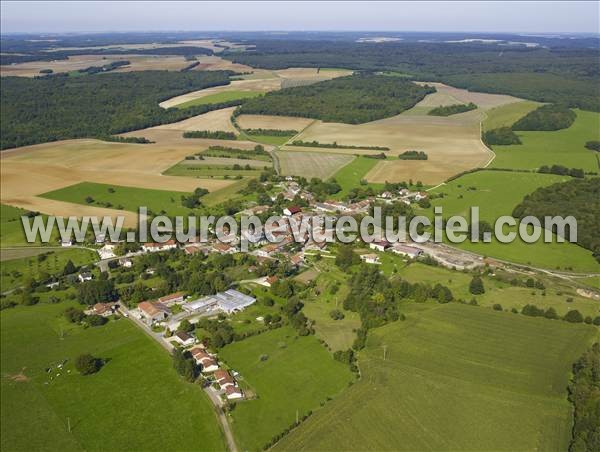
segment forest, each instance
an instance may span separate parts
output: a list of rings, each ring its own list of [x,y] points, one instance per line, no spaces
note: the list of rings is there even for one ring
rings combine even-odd
[[[525,197],[521,203],[514,208],[512,215],[516,218],[523,218],[530,215],[539,219],[543,223],[544,216],[574,216],[577,221],[577,243],[581,246],[592,251],[596,259],[600,262],[600,224],[598,220],[600,216],[600,178],[595,177],[586,179],[575,178],[567,182],[554,184],[550,186],[540,188]]]
[[[240,104],[240,100],[220,104],[202,105],[184,109],[164,109],[159,106],[160,101],[194,90],[229,84],[230,71],[189,72],[145,71],[124,73],[109,73],[80,77],[54,77],[34,79],[22,77],[2,77],[0,107],[2,119],[0,127],[1,136],[0,149],[4,149],[64,139],[90,137],[100,137],[178,121],[212,110]]]
[[[281,69],[291,67],[335,67],[358,70],[389,71],[409,74],[415,79],[425,81],[441,81],[457,87],[483,92],[509,94],[522,98],[544,102],[561,103],[586,110],[600,111],[600,69],[597,63],[600,53],[597,48],[511,48],[475,43],[459,45],[440,43],[399,42],[374,45],[368,43],[316,40],[255,40],[256,52],[224,53],[225,57],[235,62],[268,69]]]
[[[518,136],[514,133],[512,129],[508,127],[500,127],[502,128],[494,129],[490,130],[483,133],[482,139],[486,145],[515,145],[522,144]]]
[[[570,127],[575,120],[576,114],[567,107],[558,105],[551,104],[549,105],[544,105],[532,111],[520,119],[512,125],[512,130],[521,131],[551,131],[563,129]]]
[[[261,114],[308,117],[331,122],[339,122],[351,124],[359,124],[396,115],[412,107],[428,94],[435,92],[435,87],[421,86],[400,78],[374,75],[369,73],[360,73],[351,76],[343,77],[310,85],[289,88],[267,93],[266,95],[248,100],[240,109],[240,114]]]

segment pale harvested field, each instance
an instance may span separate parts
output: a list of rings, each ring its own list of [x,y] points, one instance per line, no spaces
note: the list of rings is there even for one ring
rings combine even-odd
[[[70,140],[25,147],[1,152],[1,188],[0,199],[2,203],[56,215],[96,215],[101,216],[123,214],[126,218],[126,225],[134,226],[137,218],[134,213],[51,200],[37,197],[37,195],[85,181],[143,188],[179,191],[192,191],[199,186],[215,191],[230,185],[233,181],[214,179],[201,179],[171,176],[165,176],[161,173],[185,158],[191,150],[200,151],[206,146],[198,143],[194,146],[179,146],[168,141],[158,141],[154,144],[144,145],[105,142],[90,139]]]
[[[193,70],[231,70],[237,72],[252,72],[258,70],[249,66],[232,62],[215,55],[209,56],[203,55],[205,56],[200,56],[196,59],[201,63]]]
[[[354,71],[344,69],[336,70],[319,71],[315,68],[289,68],[287,69],[272,71],[278,76],[284,79],[304,79],[327,80],[347,75],[351,75]]]
[[[148,70],[166,70],[177,71],[190,64],[181,56],[159,56],[137,55],[80,55],[70,57],[66,60],[46,61],[38,61],[0,66],[0,76],[17,76],[32,77],[40,75],[39,71],[43,69],[51,69],[56,73],[69,72],[75,70],[84,69],[91,66],[101,66],[115,61],[128,60],[132,64],[117,69],[115,72],[124,72]]]
[[[293,130],[301,131],[313,122],[315,120],[308,118],[283,116],[265,115],[240,115],[237,119],[238,124],[245,129],[258,129]]]
[[[291,175],[302,176],[308,178],[316,177],[322,179],[326,179],[332,176],[342,167],[352,161],[354,157],[350,155],[338,154],[333,154],[322,152],[286,152],[278,151],[276,152],[281,168],[282,175]]]
[[[224,92],[233,91],[253,91],[266,92],[280,89],[281,80],[277,78],[257,78],[259,79],[243,80],[234,80],[228,85],[219,86],[191,92],[167,100],[159,104],[162,108],[170,108],[192,100]]]
[[[475,92],[471,92],[467,90],[458,88],[435,82],[415,82],[422,85],[427,84],[436,88],[437,92],[428,96],[416,105],[416,107],[423,106],[433,107],[449,105],[460,103],[466,103],[473,102],[480,108],[486,110],[507,104],[521,101],[522,99],[507,95],[492,94]]]
[[[323,143],[336,142],[341,145],[368,145],[385,146],[391,149],[387,154],[394,157],[407,150],[425,151],[430,159],[426,161],[391,161],[379,162],[366,177],[369,182],[397,182],[412,179],[428,184],[440,183],[453,174],[479,166],[485,165],[492,155],[480,140],[479,127],[481,114],[479,110],[449,117],[435,117],[424,115],[399,115],[389,118],[359,125],[316,122],[305,130],[298,138],[304,141],[317,141]],[[331,152],[354,154],[373,154],[379,151],[369,150],[339,149],[333,150],[321,148],[320,152]],[[302,148],[309,152],[319,148]],[[301,150],[299,148],[285,147],[285,149]]]
[[[191,131],[197,130],[224,131],[238,133],[230,119],[232,114],[236,107],[232,107],[223,109],[211,111],[207,113],[189,118],[179,122],[163,125],[141,131],[134,131],[128,135],[138,136],[137,133],[141,133],[146,130],[156,129],[161,130],[168,130]]]

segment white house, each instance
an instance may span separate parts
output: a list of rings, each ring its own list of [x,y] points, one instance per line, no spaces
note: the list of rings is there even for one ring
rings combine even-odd
[[[240,399],[243,398],[243,394],[240,388],[236,386],[228,386],[225,388],[225,392],[227,399],[232,400]]]
[[[371,264],[381,264],[380,259],[379,261],[379,256],[375,254],[362,254],[364,255],[360,255],[360,258],[363,262]]]
[[[166,319],[171,313],[170,309],[166,306],[160,303],[144,301],[138,304],[138,308],[143,318],[146,319],[147,323],[151,324],[155,322],[159,322]]]
[[[61,241],[61,246],[64,247],[71,247],[73,244],[74,243],[70,240],[65,240]]]
[[[177,331],[173,336],[174,340],[183,346],[189,346],[194,344],[195,340],[192,336],[187,333],[183,331]]]
[[[169,307],[173,305],[174,304],[183,302],[185,298],[185,293],[183,292],[176,292],[159,298],[158,301],[159,302],[164,305]]]
[[[141,249],[145,252],[154,252],[165,251],[177,248],[177,242],[172,239],[165,242],[160,243],[156,243],[152,242],[143,244]]]
[[[92,273],[88,272],[83,272],[78,275],[78,278],[81,283],[82,282],[90,281],[94,278],[93,277]]]
[[[204,350],[199,347],[196,347],[192,349],[191,348],[190,352],[197,364],[202,366],[202,373],[209,373],[214,372],[219,369],[218,365],[214,358],[211,356]]]
[[[127,258],[122,258],[120,259],[119,260],[119,265],[125,268],[130,268],[133,266],[133,262],[131,259]]]
[[[217,383],[218,383],[222,390],[226,390],[227,387],[231,386],[235,386],[235,381],[227,371],[222,369],[219,369],[214,372],[214,376]]]
[[[302,212],[301,208],[297,206],[292,206],[288,207],[283,210],[283,214],[286,216],[291,216],[296,214]]]

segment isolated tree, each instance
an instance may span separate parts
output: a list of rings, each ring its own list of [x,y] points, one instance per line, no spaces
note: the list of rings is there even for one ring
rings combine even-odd
[[[101,367],[101,360],[92,356],[91,354],[82,354],[77,357],[75,361],[75,368],[83,375],[89,375],[95,373],[99,371]]]
[[[482,280],[479,276],[475,275],[472,279],[469,285],[469,290],[471,294],[476,295],[484,294],[485,290],[484,285]]]
[[[584,321],[584,319],[581,313],[577,310],[571,310],[562,318],[566,321],[573,323],[580,323]]]
[[[185,320],[182,320],[179,326],[179,330],[188,333],[193,331],[195,327],[194,326],[194,325],[190,323],[188,319],[183,319]]]
[[[64,269],[63,270],[63,275],[67,275],[75,273],[77,270],[77,268],[70,259],[69,259],[65,265]]]

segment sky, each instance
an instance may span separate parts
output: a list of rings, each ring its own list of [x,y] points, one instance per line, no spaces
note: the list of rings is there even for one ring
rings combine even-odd
[[[2,33],[24,32],[39,33],[123,31],[264,31],[283,30],[380,31],[438,31],[544,33],[563,32],[600,33],[600,2],[596,1],[510,1],[498,2],[490,1],[366,2],[358,1],[302,2],[280,1],[203,2],[143,1],[119,2],[69,1],[63,2],[51,1],[31,2],[2,0],[0,24]]]

